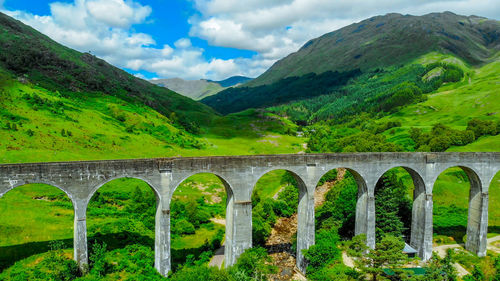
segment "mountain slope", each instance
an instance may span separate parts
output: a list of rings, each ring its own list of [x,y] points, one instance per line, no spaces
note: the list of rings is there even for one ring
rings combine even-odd
[[[207,80],[203,79],[197,80],[184,80],[179,78],[159,79],[154,79],[149,81],[152,83],[167,88],[180,94],[195,100],[200,100],[206,97],[216,94],[221,91],[229,87],[237,86],[248,81],[253,79],[247,77],[241,76],[235,76],[219,81]]]
[[[255,86],[273,83],[283,78],[302,75],[313,72],[320,73],[327,71],[344,71],[358,68],[362,70],[404,63],[433,51],[453,54],[471,64],[476,65],[484,62],[496,52],[500,50],[500,25],[498,21],[476,16],[461,16],[448,12],[443,13],[433,13],[422,16],[416,16],[396,14],[388,14],[384,16],[376,16],[348,26],[309,41],[299,50],[276,62],[270,69],[246,85]]]
[[[209,107],[202,105],[174,92],[152,84],[129,74],[88,53],[81,53],[61,45],[30,27],[18,21],[0,13],[0,68],[4,69],[14,77],[39,85],[49,90],[61,92],[65,95],[78,97],[92,93],[98,95],[110,95],[134,103],[142,103],[155,109],[164,115],[169,116],[174,112],[182,121],[182,125],[188,130],[195,131],[199,123],[206,123],[214,116],[214,112]]]
[[[0,162],[5,163],[48,161],[58,161],[182,156],[281,153],[302,151],[302,140],[283,133],[294,129],[295,125],[273,114],[251,111],[226,117],[219,116],[210,108],[167,89],[137,78],[89,54],[83,54],[58,44],[35,30],[5,15],[0,13]]]
[[[474,16],[468,17],[460,16],[447,12],[419,16],[392,14],[372,18],[343,28],[310,41],[298,51],[279,61],[262,75],[240,87],[228,89],[201,101],[223,114],[253,108],[292,104],[294,114],[302,121],[307,122],[341,117],[358,113],[368,110],[373,112],[394,110],[386,103],[394,102],[405,91],[414,92],[407,102],[415,102],[421,94],[430,92],[438,87],[439,73],[445,68],[449,68],[440,83],[459,79],[463,70],[448,65],[427,69],[420,63],[413,64],[417,58],[432,53],[446,54],[465,61],[465,64],[476,66],[492,61],[494,56],[500,49],[500,22]],[[348,77],[347,81],[337,78]],[[308,101],[313,98],[314,106]],[[285,109],[290,115],[290,108]],[[428,72],[433,69],[437,73]],[[282,112],[284,108],[277,108]]]
[[[151,83],[167,88],[180,94],[190,98],[194,100],[198,100],[203,98],[217,93],[224,89],[222,86],[215,82],[211,82],[203,79],[197,80],[185,80],[178,78],[171,78],[169,79],[156,79],[150,80]]]
[[[251,80],[252,80],[252,78],[241,76],[233,76],[226,79],[220,81],[216,81],[208,80],[210,82],[214,82],[226,88],[228,87],[237,86],[237,85],[245,83]]]

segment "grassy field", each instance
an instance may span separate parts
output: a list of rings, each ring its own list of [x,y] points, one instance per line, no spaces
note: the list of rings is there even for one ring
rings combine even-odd
[[[402,126],[393,131],[389,130],[384,133],[389,141],[404,145],[412,141],[409,137],[409,128],[414,127],[430,130],[433,125],[439,122],[456,129],[464,130],[469,120],[476,118],[487,120],[498,120],[500,112],[500,94],[498,90],[500,83],[500,58],[479,68],[468,68],[464,62],[454,57],[432,53],[416,61],[420,63],[443,62],[452,63],[462,68],[466,74],[461,82],[445,84],[435,92],[428,95],[428,100],[404,108],[395,113],[383,118],[377,121],[383,122],[394,121],[400,121]],[[451,147],[448,151],[500,151],[499,135],[483,137],[467,146]]]

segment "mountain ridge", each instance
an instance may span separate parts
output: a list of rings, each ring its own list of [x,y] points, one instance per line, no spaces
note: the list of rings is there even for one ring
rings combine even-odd
[[[404,15],[395,13],[390,13],[383,16],[375,16],[328,33],[310,40],[295,52],[278,61],[265,72],[246,85],[250,87],[271,83],[282,78],[303,75],[312,72],[319,74],[325,71],[343,71],[358,68],[363,69],[381,67],[394,64],[390,62],[402,63],[433,51],[446,51],[443,53],[453,53],[474,65],[486,62],[496,51],[500,51],[500,23],[496,20],[475,16],[463,16],[448,12],[432,13],[421,16]],[[418,45],[402,50],[416,52],[410,56],[401,52],[401,46],[405,46],[405,39]],[[370,52],[370,49],[381,49],[381,52]],[[471,39],[482,44],[478,46]],[[307,58],[312,52],[314,57]]]
[[[448,12],[417,16],[394,14],[373,17],[326,34],[309,41],[297,51],[278,61],[263,74],[239,87],[228,89],[200,100],[222,114],[234,112],[246,109],[283,105],[320,96],[336,95],[337,99],[352,99],[347,103],[342,104],[358,108],[371,99],[371,107],[377,107],[377,102],[385,102],[397,89],[395,84],[388,88],[387,85],[395,81],[393,75],[406,77],[402,80],[411,84],[398,86],[403,88],[417,83],[423,92],[433,91],[438,85],[423,84],[422,78],[428,70],[422,65],[405,69],[413,75],[407,75],[398,70],[415,62],[418,58],[434,52],[453,56],[472,66],[479,66],[495,60],[495,56],[500,50],[500,22],[477,16],[461,16]],[[364,92],[362,96],[352,97],[352,83],[364,78],[366,86],[373,85],[369,80],[385,74],[386,80],[378,78],[378,90],[371,93]],[[359,69],[359,73],[351,76],[349,81],[334,83],[336,76],[342,76]],[[289,87],[292,83],[296,84],[287,93],[280,90],[284,87]],[[331,117],[338,117],[338,114],[352,112],[348,107],[346,112],[337,112]],[[454,78],[459,79],[459,74]]]
[[[179,78],[157,79],[148,80],[152,83],[166,88],[167,88],[180,94],[195,100],[200,100],[206,97],[216,94],[221,91],[229,87],[237,86],[250,80],[252,80],[252,78],[241,76],[233,76],[226,79],[219,81],[210,80],[206,79],[192,80],[186,80]]]

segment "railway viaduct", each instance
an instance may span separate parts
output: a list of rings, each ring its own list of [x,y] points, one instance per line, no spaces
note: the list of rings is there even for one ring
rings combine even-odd
[[[155,236],[155,268],[165,277],[171,268],[170,247],[170,203],[175,189],[187,178],[198,173],[214,173],[224,184],[227,191],[225,261],[226,266],[234,264],[238,256],[246,249],[252,247],[252,216],[251,193],[260,177],[272,170],[283,169],[292,173],[298,182],[299,192],[297,246],[297,267],[305,272],[306,262],[301,252],[315,243],[314,191],[322,175],[333,169],[345,168],[353,174],[358,185],[355,234],[365,233],[369,247],[375,247],[375,204],[374,191],[376,183],[385,172],[394,167],[403,167],[411,175],[415,187],[414,192],[410,245],[416,249],[423,260],[430,259],[432,252],[432,242],[433,186],[439,174],[451,167],[460,167],[469,176],[470,186],[466,249],[480,256],[486,255],[488,212],[488,190],[493,177],[500,169],[500,153],[378,153],[270,155],[147,159],[14,164],[0,165],[0,196],[19,186],[32,183],[42,183],[52,185],[64,191],[71,200],[74,208],[74,258],[82,268],[88,263],[86,220],[87,206],[94,193],[105,183],[118,178],[136,178],[145,181],[154,191],[157,197]]]

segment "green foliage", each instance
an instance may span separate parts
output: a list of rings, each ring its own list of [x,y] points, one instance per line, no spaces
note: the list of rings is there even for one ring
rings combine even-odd
[[[411,225],[411,218],[412,200],[407,197],[407,188],[401,180],[400,178],[399,181],[394,170],[390,170],[383,175],[379,180],[375,188],[375,201],[376,223],[376,235],[378,239],[382,239],[386,235],[390,235],[396,237],[402,237],[405,233],[407,237],[409,233],[407,231]]]
[[[474,134],[475,139],[477,139],[482,136],[491,135],[491,136],[498,135],[500,132],[500,121],[495,122],[490,120],[491,121],[476,119],[478,118],[474,118],[467,123],[467,128],[466,130],[472,131]]]
[[[205,265],[199,265],[197,266],[185,266],[170,277],[170,280],[177,281],[196,281],[203,280],[224,281],[231,281],[236,280],[224,269],[219,269],[216,267],[209,267]]]
[[[378,135],[367,132],[360,132],[345,136],[346,133],[327,126],[315,126],[315,131],[310,134],[308,142],[308,152],[387,152],[402,151],[401,147],[393,143],[387,142],[385,136],[378,134]]]
[[[408,257],[402,251],[404,247],[404,242],[401,238],[388,235],[386,235],[376,244],[375,249],[369,249],[366,245],[364,241],[366,241],[366,237],[362,236],[356,237],[346,245],[348,252],[351,256],[356,257],[355,262],[356,268],[363,274],[371,275],[373,281],[377,280],[377,277],[384,274],[384,269],[390,269],[395,272],[396,276],[405,275],[405,273],[400,270],[401,266],[408,262]]]
[[[327,193],[325,199],[325,203],[317,208],[315,213],[316,215],[316,229],[337,229],[343,239],[351,239],[354,235],[354,230],[356,203],[358,188],[353,176],[347,172],[344,177],[345,178],[334,185]]]
[[[337,246],[339,241],[339,237],[337,232],[335,228],[331,228],[327,230],[323,229],[317,232],[315,245],[311,246],[308,250],[306,250],[304,255],[308,261],[307,272],[313,275],[319,270],[323,267],[328,266],[331,262],[336,261],[338,262],[341,258],[341,253]]]
[[[254,87],[232,87],[222,91],[215,95],[207,97],[200,101],[212,107],[219,112],[225,114],[241,111],[250,108],[256,108],[270,106],[284,103],[290,101],[327,94],[344,85],[351,79],[362,73],[358,69],[346,72],[328,71],[320,74],[310,73],[300,77],[292,77],[286,78],[269,85]]]
[[[467,130],[463,131],[453,129],[440,123],[436,123],[432,128],[431,132],[424,133],[421,129],[417,128],[411,128],[410,133],[410,137],[415,143],[415,148],[420,151],[424,151],[441,152],[446,150],[453,145],[457,146],[461,146],[466,145],[472,143],[476,139],[474,131],[468,128]]]
[[[95,242],[92,246],[92,251],[91,251],[89,256],[90,266],[90,274],[97,277],[103,277],[109,269],[110,266],[104,259],[106,253],[106,249],[107,247],[106,243],[100,244]]]
[[[191,223],[184,219],[181,219],[176,222],[174,227],[175,233],[180,235],[185,234],[194,234],[195,232],[195,227]]]
[[[267,275],[271,274],[276,272],[276,267],[270,265],[271,259],[266,250],[266,249],[259,247],[255,247],[248,249],[240,255],[235,265],[230,270],[231,274],[238,275],[237,271],[247,277],[246,278],[237,280],[267,280]]]

